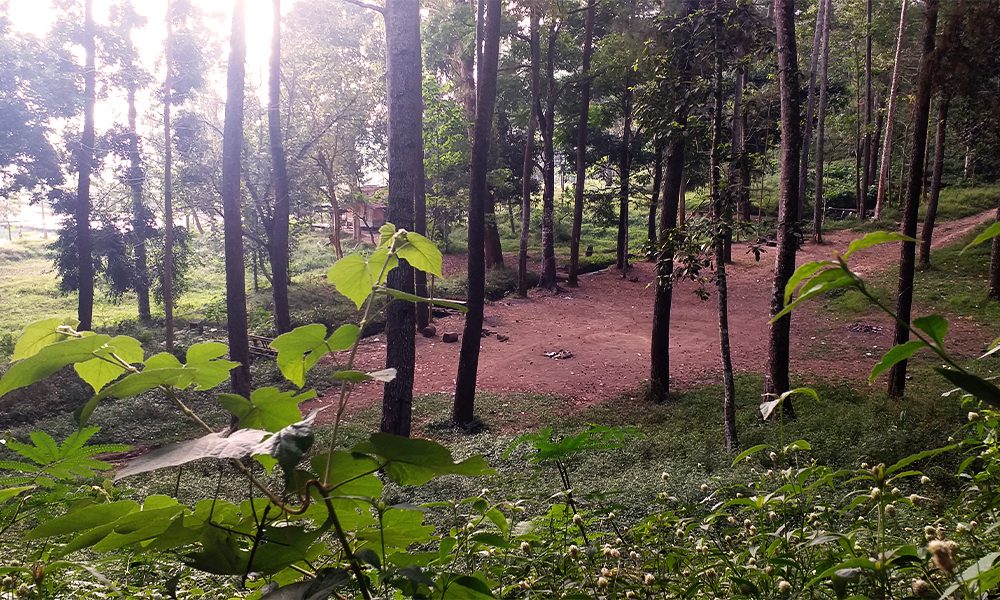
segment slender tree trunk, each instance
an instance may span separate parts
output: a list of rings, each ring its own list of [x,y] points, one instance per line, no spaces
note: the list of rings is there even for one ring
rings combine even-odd
[[[554,252],[554,226],[553,222],[554,204],[554,173],[555,169],[554,152],[554,122],[556,89],[554,76],[557,27],[554,21],[549,27],[546,56],[546,105],[543,113],[540,106],[536,105],[543,143],[543,204],[541,241],[543,254],[542,271],[539,286],[551,290],[557,289],[555,257]]]
[[[855,105],[856,110],[854,150],[855,166],[855,184],[857,219],[864,219],[864,211],[862,205],[862,156],[863,138],[862,127],[863,119],[862,96],[862,67],[857,42],[854,43]]]
[[[533,5],[530,11],[529,35],[530,39],[530,104],[528,125],[526,135],[522,172],[522,198],[518,269],[518,293],[521,298],[527,297],[528,286],[527,279],[527,258],[531,211],[531,179],[534,169],[535,137],[537,122],[537,112],[536,108],[539,104],[540,72],[539,8]]]
[[[230,358],[241,364],[231,372],[232,392],[248,398],[250,393],[250,364],[244,254],[241,209],[241,150],[243,143],[244,85],[246,49],[245,28],[245,0],[236,0],[233,10],[224,125],[222,168],[222,198],[224,217],[224,242],[225,250],[227,323]]]
[[[632,94],[630,77],[627,72],[622,101],[624,120],[619,165],[620,173],[619,204],[619,219],[617,237],[617,266],[622,272],[623,278],[626,274],[629,266],[629,209],[632,125]]]
[[[174,341],[173,293],[174,261],[173,249],[174,245],[174,219],[172,199],[172,136],[171,119],[173,75],[172,51],[173,37],[173,0],[166,0],[165,70],[163,116],[164,152],[164,180],[163,187],[164,209],[164,242],[163,277],[161,282],[165,329],[165,345],[168,352],[173,351]]]
[[[887,104],[885,132],[883,142],[877,191],[875,214],[875,219],[881,219],[887,197],[891,165],[893,133],[895,117],[896,101],[901,65],[901,61],[908,5],[908,0],[902,0],[892,74]]]
[[[592,82],[590,76],[593,45],[593,36],[596,6],[596,0],[588,0],[585,19],[581,76],[581,104],[578,120],[574,204],[570,251],[570,263],[568,277],[568,285],[574,287],[578,285],[579,259],[581,239],[586,175],[586,152],[589,130],[589,113]]]
[[[426,202],[426,177],[424,159],[423,139],[421,134],[419,151],[414,153],[415,170],[416,174],[414,184],[414,231],[422,235],[426,235],[427,231]],[[416,303],[416,326],[418,330],[426,327],[430,324],[431,314],[431,306],[426,303]],[[427,273],[414,269],[415,294],[421,297],[428,297]],[[422,126],[422,112],[423,106],[421,98],[421,128]]]
[[[470,188],[469,221],[468,305],[460,355],[452,419],[459,427],[468,427],[473,422],[476,385],[482,332],[485,295],[485,260],[482,242],[485,226],[485,206],[489,192],[487,185],[489,154],[497,91],[497,77],[501,20],[501,0],[483,0],[486,5],[481,61],[477,91],[475,131],[473,141]]]
[[[141,323],[147,325],[151,323],[149,284],[149,271],[147,257],[147,241],[149,237],[149,224],[150,214],[143,198],[144,171],[139,146],[139,138],[136,125],[137,117],[135,102],[136,89],[134,83],[130,83],[127,91],[129,139],[129,165],[128,180],[132,203],[132,239],[136,274],[134,285],[137,297],[138,318]]]
[[[882,136],[884,123],[884,111],[879,109],[882,100],[876,95],[874,102],[874,129],[869,141],[870,147],[869,155],[870,155],[868,179],[869,183],[869,189],[876,184],[878,176],[878,164],[876,159],[879,155],[879,142]]]
[[[989,279],[988,298],[996,301],[1000,301],[1000,236],[993,237],[991,248],[990,274]],[[996,220],[1000,222],[1000,196],[998,196],[997,203],[997,211]]]
[[[726,269],[726,241],[731,219],[728,197],[722,190],[721,177],[723,110],[723,60],[720,46],[721,26],[721,17],[719,13],[719,0],[715,0],[713,20],[714,54],[713,119],[710,164],[710,174],[713,218],[719,227],[713,242],[720,345],[720,357],[723,376],[723,416],[724,446],[728,452],[738,447],[735,408],[735,387],[729,330],[728,307],[728,285]]]
[[[870,177],[872,157],[871,147],[873,106],[872,67],[872,24],[873,0],[866,0],[865,71],[864,75],[865,87],[864,128],[862,140],[862,153],[863,167],[861,179],[861,195],[859,199],[859,217],[864,217],[867,210],[868,195],[871,182]]]
[[[281,50],[281,0],[273,0],[272,36],[268,86],[269,100],[267,114],[275,200],[270,233],[268,240],[270,246],[268,254],[270,259],[272,276],[272,292],[274,307],[274,323],[277,334],[281,334],[291,330],[290,310],[288,297],[289,269],[289,222],[290,200],[289,183],[285,153],[282,141],[280,104]]]
[[[750,214],[749,182],[743,178],[744,170],[749,176],[749,169],[744,169],[747,159],[745,151],[745,111],[743,105],[743,96],[746,79],[746,69],[742,62],[742,50],[736,70],[733,98],[733,117],[731,127],[731,142],[732,154],[729,178],[732,197],[735,199],[737,218],[741,221],[750,222]]]
[[[799,175],[798,202],[798,211],[801,219],[805,217],[805,212],[809,165],[809,153],[812,140],[812,134],[815,106],[816,102],[815,95],[818,64],[820,53],[826,4],[823,0],[820,0],[818,4],[810,62],[806,115],[803,130]]]
[[[422,74],[419,0],[388,0],[385,5],[386,47],[389,144],[388,152],[389,162],[388,219],[399,229],[413,230],[415,199],[421,173],[418,163],[422,158]],[[414,303],[396,300],[390,303],[386,311],[386,368],[396,368],[396,377],[384,386],[381,431],[402,436],[410,436],[414,377],[416,309]],[[405,261],[400,261],[400,265],[389,273],[387,285],[409,294],[415,291],[414,269]],[[474,245],[470,228],[469,253],[478,255],[480,272],[483,268],[482,237]],[[471,301],[475,285],[474,274],[470,267],[469,282]]]
[[[775,11],[781,115],[781,134],[780,195],[777,231],[777,255],[775,264],[770,313],[772,318],[784,308],[784,294],[785,288],[795,269],[797,242],[796,227],[798,207],[797,197],[801,139],[798,125],[800,118],[798,70],[795,34],[795,13],[794,0],[775,0]],[[767,370],[765,378],[765,394],[781,395],[791,387],[789,374],[791,315],[785,315],[770,325]],[[791,403],[785,401],[783,411],[788,418],[794,415]]]
[[[94,297],[94,269],[90,223],[91,217],[91,197],[90,192],[95,140],[96,68],[95,60],[96,46],[93,12],[93,0],[84,0],[85,11],[84,34],[82,40],[85,55],[84,80],[84,122],[77,163],[78,171],[77,202],[75,214],[77,256],[78,260],[78,317],[80,330],[88,330],[92,328]]]
[[[942,93],[939,100],[935,139],[932,177],[924,222],[921,232],[921,240],[918,264],[920,268],[927,268],[930,264],[932,240],[941,187],[942,175],[945,151],[946,131],[949,106],[951,98],[948,93]]]
[[[825,206],[824,195],[825,123],[828,99],[829,42],[833,8],[831,0],[821,0],[826,6],[823,23],[823,33],[821,57],[819,101],[816,146],[815,185],[813,224],[813,240],[817,243],[823,243],[822,230]]]
[[[656,254],[655,248],[657,241],[656,214],[658,209],[662,185],[664,162],[664,147],[658,142],[655,146],[655,156],[653,173],[652,192],[652,196],[648,211],[647,226],[647,242],[650,248],[649,257],[650,260],[655,260]]]
[[[910,237],[916,237],[918,209],[924,169],[928,122],[934,65],[935,39],[939,5],[938,0],[926,0],[921,62],[919,67],[912,118],[913,124],[913,136],[906,201],[901,228],[902,233]],[[916,246],[914,242],[901,242],[896,312],[898,321],[895,330],[894,344],[898,345],[908,341],[912,304]],[[897,398],[902,397],[905,387],[907,360],[894,365],[889,375],[888,392],[891,397]]]

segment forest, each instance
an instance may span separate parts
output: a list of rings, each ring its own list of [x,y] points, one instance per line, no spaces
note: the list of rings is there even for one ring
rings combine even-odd
[[[986,599],[1000,593],[1000,0],[0,0],[0,598],[345,599]]]

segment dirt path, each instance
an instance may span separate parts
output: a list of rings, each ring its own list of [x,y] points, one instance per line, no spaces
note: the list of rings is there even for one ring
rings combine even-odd
[[[580,287],[554,294],[534,289],[528,299],[511,298],[486,305],[485,324],[492,335],[482,338],[478,390],[497,393],[522,392],[558,395],[583,406],[633,391],[648,377],[654,268],[649,262],[638,263],[627,281],[614,269],[583,277]],[[800,375],[815,374],[828,378],[864,376],[892,340],[891,323],[878,315],[863,315],[854,320],[835,319],[814,304],[796,312],[793,323],[793,372]],[[734,365],[739,372],[761,372],[766,358],[767,324],[774,250],[769,248],[759,263],[735,245],[734,264],[729,267],[731,336]],[[717,315],[714,298],[702,302],[694,293],[695,285],[685,281],[674,290],[671,335],[671,378],[676,390],[719,380]],[[452,393],[460,346],[417,336],[415,394]],[[897,244],[872,248],[856,256],[854,267],[866,275],[890,267],[898,258]],[[938,225],[934,247],[952,244],[977,225],[994,217],[993,211]],[[825,245],[806,244],[799,255],[799,263],[829,257],[833,251],[844,249],[857,232],[831,232]],[[374,369],[384,366],[385,339],[381,336],[364,340],[357,359],[361,368]],[[964,350],[976,352],[989,334],[971,321],[955,320],[952,329],[963,332],[972,345]],[[381,400],[381,386],[366,383],[355,391],[351,403],[369,403]],[[436,320],[437,332],[462,332],[463,317],[457,316]],[[572,353],[572,357],[559,361],[544,354],[562,350]],[[336,399],[320,397],[315,403],[331,402]]]

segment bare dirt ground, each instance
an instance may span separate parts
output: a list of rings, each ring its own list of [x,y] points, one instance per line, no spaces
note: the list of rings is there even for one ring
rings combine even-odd
[[[579,288],[567,288],[557,294],[535,289],[527,299],[509,298],[486,305],[485,326],[492,334],[482,338],[478,387],[483,392],[549,394],[566,398],[572,405],[583,406],[635,391],[648,378],[654,268],[650,262],[639,262],[625,280],[615,268],[583,277]],[[817,302],[793,314],[793,373],[799,376],[820,375],[827,379],[864,377],[893,340],[890,320],[873,312],[846,319],[827,314]],[[774,249],[770,247],[758,263],[736,243],[733,264],[729,265],[731,337],[734,365],[738,372],[762,372],[765,362]],[[695,284],[684,281],[674,291],[671,332],[671,379],[674,390],[719,381],[717,308],[715,297],[702,301],[694,294]],[[417,336],[415,394],[452,393],[461,343],[443,343],[440,338],[442,332],[462,333],[463,317],[453,316],[436,320],[438,338]],[[851,260],[856,271],[868,275],[894,266],[899,258],[897,243],[868,249]],[[827,257],[845,248],[859,233],[846,231],[829,233],[823,245],[807,243],[799,253],[798,264]],[[992,211],[937,226],[934,247],[953,244],[977,225],[993,217]],[[954,349],[970,355],[981,349],[991,333],[970,320],[952,319],[952,330],[960,333],[967,346]],[[358,354],[358,367],[373,370],[384,366],[385,338],[378,336],[364,340]],[[364,384],[353,392],[351,404],[372,403],[381,399],[381,384]],[[545,355],[559,350],[573,354],[569,359],[554,359]],[[314,406],[337,401],[333,396],[316,399]],[[446,268],[460,268],[460,264],[446,264]]]

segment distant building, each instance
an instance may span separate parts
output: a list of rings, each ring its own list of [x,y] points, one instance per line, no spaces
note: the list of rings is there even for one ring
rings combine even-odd
[[[351,227],[354,242],[361,242],[366,233],[370,239],[386,221],[386,203],[387,187],[383,185],[362,185],[360,188],[361,198],[348,201],[343,211],[343,221]]]

